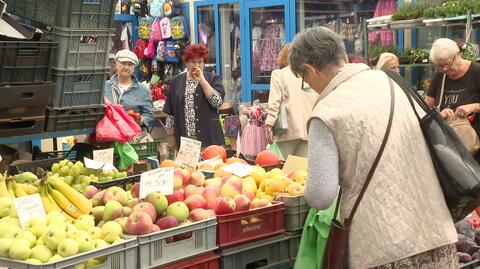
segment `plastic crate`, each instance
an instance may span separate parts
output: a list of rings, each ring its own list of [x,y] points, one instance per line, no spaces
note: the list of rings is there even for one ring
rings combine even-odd
[[[276,199],[283,202],[285,207],[285,230],[289,232],[294,232],[301,231],[303,228],[310,209],[310,207],[306,201],[304,195],[294,196],[285,196],[279,195]]]
[[[128,184],[137,183],[135,182],[140,182],[140,175],[134,175],[128,177],[116,180],[114,180],[106,182],[90,182],[90,185],[94,186],[98,189],[101,190],[106,189],[113,186],[119,186],[124,188],[125,189]]]
[[[216,249],[216,238],[217,222],[215,218],[211,218],[206,220],[197,222],[183,226],[181,226],[147,235],[142,235],[137,237],[139,245],[138,248],[138,257],[137,268],[153,268],[187,258],[208,252]],[[175,236],[183,236],[178,241],[170,242],[171,238]],[[185,239],[182,238],[185,234]]]
[[[82,29],[95,28],[93,29],[104,28],[113,28],[113,17],[116,0],[20,0],[6,0],[7,6],[7,12],[23,17],[27,19],[45,24],[46,28],[55,26]]]
[[[38,134],[42,134],[45,121],[45,115],[41,116],[27,117],[20,119],[0,119],[0,137],[12,137],[24,135]]]
[[[109,29],[104,30],[100,29],[80,30],[76,29],[56,28],[51,32],[53,33],[52,37],[58,44],[57,60],[54,64],[54,68],[70,70],[93,69],[101,69],[110,68],[109,57],[112,39],[114,32]]]
[[[218,228],[217,231],[217,243],[220,248],[228,247],[275,235],[284,232],[284,206],[282,202],[275,202],[270,206],[253,209],[248,211],[222,215],[217,215]]]
[[[128,269],[135,268],[136,253],[138,244],[136,238],[130,238],[121,243],[115,244],[101,249],[97,249],[66,258],[56,262],[39,265],[34,265],[20,261],[3,258],[0,258],[0,267],[20,269],[74,269],[75,265],[83,263],[90,259],[98,258],[106,256],[106,261],[99,265],[95,266],[95,269]]]
[[[168,265],[160,267],[160,269],[219,269],[219,256],[215,254],[213,253],[215,252],[211,252],[206,254],[176,262],[170,265]]]
[[[155,141],[151,141],[153,142],[133,143],[129,144],[134,148],[140,159],[144,159],[153,156],[158,156],[158,151],[157,149],[159,142]]]
[[[475,260],[473,261],[468,263],[462,264],[461,264],[459,268],[464,269],[479,269],[480,267],[480,260]]]
[[[51,83],[45,83],[41,84],[17,85],[10,85],[0,86],[0,93],[3,97],[0,106],[0,119],[16,119],[20,120],[26,117],[45,116],[47,106],[54,91],[55,84]]]
[[[53,69],[54,80],[56,84],[54,95],[51,102],[51,107],[56,108],[63,108],[80,107],[99,105],[103,105],[104,89],[105,83],[107,79],[108,69],[87,70],[81,71],[66,71],[55,69]]]
[[[227,269],[266,268],[276,268],[280,269],[289,268],[291,265],[291,260],[288,247],[289,236],[279,235],[239,246],[225,249],[220,249],[217,253],[221,256],[220,261],[220,268]]]
[[[57,48],[57,42],[23,41],[0,41],[0,85],[11,84],[41,83],[44,82],[51,81],[52,77],[52,72],[51,68],[56,60],[55,56]]]
[[[55,109],[47,108],[47,119],[46,130],[47,132],[64,131],[84,129],[95,128],[98,121],[104,117],[105,111],[105,106],[97,106],[95,107],[76,108],[60,109]]]
[[[302,234],[289,235],[287,234],[285,235],[289,236],[288,246],[289,252],[289,256],[291,260],[295,260],[298,253],[298,249],[299,247]]]

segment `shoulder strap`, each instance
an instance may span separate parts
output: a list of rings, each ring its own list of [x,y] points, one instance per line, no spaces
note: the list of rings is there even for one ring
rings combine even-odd
[[[440,108],[443,100],[444,95],[444,91],[446,76],[446,74],[443,74],[442,82],[441,86],[441,90],[440,95],[439,102],[437,106],[438,110]]]
[[[393,81],[387,76],[389,81],[391,98],[389,117],[386,130],[384,136],[383,140],[375,159],[368,173],[364,184],[359,194],[355,203],[349,216],[344,223],[345,227],[350,227],[353,218],[364,195],[369,185],[383,153],[388,140],[392,125],[395,106],[395,97]],[[338,208],[338,200],[337,202],[337,206]],[[336,207],[336,211],[339,209]]]

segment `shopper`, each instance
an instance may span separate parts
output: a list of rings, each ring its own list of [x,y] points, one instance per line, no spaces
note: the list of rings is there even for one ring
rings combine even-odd
[[[388,120],[391,100],[388,77],[384,72],[370,69],[366,64],[348,64],[344,44],[337,34],[325,27],[315,27],[301,33],[295,38],[289,59],[293,73],[306,81],[320,96],[309,121],[309,143],[308,148],[309,174],[305,191],[305,197],[311,206],[320,209],[328,208],[335,199],[339,184],[343,192],[340,209],[341,217],[348,216],[371,167],[384,136]],[[455,243],[457,235],[433,166],[430,155],[417,119],[407,98],[398,85],[395,84],[395,106],[393,123],[388,142],[368,188],[355,214],[349,235],[349,264],[351,269],[376,268],[449,268],[458,268]]]
[[[110,80],[107,81],[104,90],[104,95],[107,100],[113,104],[119,104],[123,106],[126,111],[131,110],[141,115],[141,118],[136,121],[141,126],[154,126],[157,122],[154,116],[152,99],[151,97],[150,90],[144,85],[138,82],[138,81],[133,74],[135,67],[138,63],[138,59],[135,53],[127,49],[125,49],[117,52],[114,57],[115,61],[116,74],[113,75]]]
[[[268,143],[276,142],[284,157],[291,155],[307,157],[307,134],[306,123],[316,101],[318,94],[314,92],[309,92],[299,91],[302,85],[302,79],[295,76],[292,72],[288,62],[288,57],[291,48],[291,44],[287,44],[280,51],[277,61],[281,69],[274,70],[271,75],[270,87],[266,122],[267,138]],[[285,104],[288,121],[288,130],[282,133],[275,133],[274,127],[280,112],[280,107],[282,102]],[[282,91],[283,93],[283,101],[282,98]]]
[[[386,52],[381,54],[380,55],[376,67],[377,70],[388,69],[389,69],[398,73],[400,72],[399,63],[398,57],[395,54]]]
[[[202,147],[206,147],[210,145],[225,145],[224,138],[219,116],[218,109],[222,106],[225,93],[220,76],[209,72],[204,72],[205,62],[208,56],[208,49],[203,45],[193,44],[186,47],[182,57],[183,62],[186,63],[187,71],[176,76],[170,80],[170,87],[169,92],[164,109],[164,112],[168,115],[166,124],[168,139],[168,143],[171,148],[180,147],[180,136],[196,139],[202,142]]]
[[[435,65],[437,69],[432,78],[425,100],[431,108],[438,106],[444,119],[454,115],[461,117],[466,117],[473,113],[480,113],[480,79],[480,64],[478,63],[462,59],[459,48],[456,42],[447,38],[440,38],[434,42],[430,51],[430,59]],[[444,73],[446,75],[445,80],[444,94],[442,104],[438,104],[440,96]]]

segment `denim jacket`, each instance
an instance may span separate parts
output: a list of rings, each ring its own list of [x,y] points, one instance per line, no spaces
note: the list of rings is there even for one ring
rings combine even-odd
[[[147,87],[137,81],[139,80],[132,76],[133,84],[126,91],[121,94],[119,88],[117,75],[113,75],[111,79],[106,82],[104,90],[104,94],[105,98],[113,104],[119,104],[123,106],[126,111],[131,109],[141,114],[142,123],[147,126],[152,126],[156,120],[154,116],[152,99],[150,91]],[[114,101],[113,96],[113,92],[115,92],[115,97],[119,99]]]

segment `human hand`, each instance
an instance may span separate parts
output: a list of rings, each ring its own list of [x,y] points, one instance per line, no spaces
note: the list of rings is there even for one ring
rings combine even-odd
[[[192,72],[193,79],[199,82],[201,82],[205,80],[204,73],[203,75],[203,70],[199,67],[194,67],[194,68]]]
[[[266,134],[267,142],[268,144],[272,144],[273,142],[273,132],[272,127],[267,125],[266,130]]]
[[[467,117],[471,114],[475,112],[475,107],[479,105],[477,104],[466,104],[468,105],[464,105],[457,107],[456,111],[455,109],[455,114],[459,117],[463,118]]]
[[[441,114],[444,119],[446,119],[450,117],[455,115],[455,113],[452,109],[448,108],[445,108],[445,109],[441,111]]]

